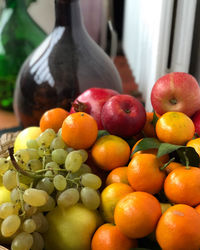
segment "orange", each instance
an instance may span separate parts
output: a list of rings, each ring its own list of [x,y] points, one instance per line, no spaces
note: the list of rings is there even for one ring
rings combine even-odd
[[[95,233],[92,239],[91,246],[91,250],[130,250],[131,248],[135,248],[138,246],[137,241],[138,240],[128,238],[128,237],[123,234],[115,225],[108,223],[106,223],[99,227]]]
[[[62,138],[67,145],[75,149],[87,149],[91,147],[94,143],[96,140],[98,132],[98,129],[96,120],[90,115],[86,113],[82,112],[77,112],[69,115],[64,121],[62,127]]]
[[[153,117],[154,113],[152,112],[146,112],[146,121],[145,125],[143,129],[143,131],[146,137],[157,137],[155,129],[153,123]]]
[[[62,124],[65,119],[69,114],[67,111],[61,108],[54,108],[45,112],[42,116],[40,120],[40,128],[43,133],[46,129],[50,128],[54,129],[55,132],[59,132],[58,131],[62,126]]]
[[[194,135],[195,131],[195,127],[192,121],[188,116],[183,113],[179,112],[166,112],[166,113],[162,115],[159,119],[156,124],[156,131],[158,139],[163,142],[180,145],[184,145],[187,141],[191,140]]]
[[[200,250],[200,216],[197,211],[193,208],[187,205],[182,204],[178,204],[171,207],[162,215],[158,223],[156,230],[156,237],[157,241],[162,249],[167,250]]]
[[[114,210],[117,203],[117,202],[127,194],[133,192],[133,190],[129,185],[122,183],[113,183],[109,185],[102,191],[101,196],[101,204],[100,209],[104,219],[107,222],[114,222]]]
[[[137,155],[138,154],[144,153],[148,154],[152,154],[157,155],[158,149],[150,149],[138,151],[136,152],[132,155],[132,154],[136,147],[142,139],[140,139],[140,140],[136,142],[131,151],[131,153],[132,157]],[[164,155],[160,157],[159,158],[162,163],[167,163],[169,161],[169,157],[167,153],[166,155]]]
[[[188,168],[184,167],[180,167],[175,169],[166,177],[164,184],[164,190],[165,194],[170,201],[174,203],[179,203],[186,204],[192,206],[194,206],[200,203],[200,169],[196,167],[190,167]]]
[[[128,194],[117,203],[114,213],[114,218],[116,226],[118,227],[120,231],[129,237],[135,239],[144,237],[151,233],[155,230],[157,223],[161,215],[161,206],[158,200],[152,195],[148,193],[144,192],[135,192]]]
[[[130,154],[130,148],[128,144],[125,140],[120,137],[113,135],[105,135],[98,139],[93,146],[91,152],[92,157],[95,163],[101,168],[105,170],[111,170],[115,168],[123,166],[127,164],[129,160]]]
[[[176,162],[173,162],[169,163],[169,164],[165,169],[166,173],[168,174],[174,170],[175,169],[179,167],[183,167],[185,166],[180,163]]]
[[[187,142],[186,146],[191,147],[193,147],[199,156],[200,156],[200,138],[195,138],[197,139],[193,139]]]
[[[163,165],[159,159],[153,154],[139,154],[132,158],[132,159],[128,165],[128,173],[127,171],[128,180],[133,189],[137,191],[142,191],[147,192],[153,194],[159,193],[163,186],[163,185],[165,178],[165,171],[160,170],[160,169]]]
[[[195,209],[200,215],[200,204],[198,204],[195,208]]]
[[[109,185],[113,183],[122,183],[129,184],[127,175],[127,171],[128,167],[124,166],[125,167],[119,167],[112,170],[108,175],[106,179],[106,185]]]

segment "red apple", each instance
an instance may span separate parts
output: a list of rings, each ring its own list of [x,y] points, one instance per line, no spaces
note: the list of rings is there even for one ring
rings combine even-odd
[[[127,137],[132,136],[137,134],[141,131],[145,124],[146,118],[146,113],[144,108],[140,101],[138,101],[135,97],[128,95],[122,94],[111,97],[106,103],[105,103],[102,109],[101,116],[102,123],[104,127],[104,129],[108,131],[109,133],[123,137]]]
[[[196,112],[195,113],[192,117],[191,117],[195,127],[195,131],[200,137],[200,109]]]
[[[98,125],[98,129],[102,131],[103,127],[101,120],[101,111],[103,106],[108,99],[113,96],[118,94],[120,93],[116,91],[111,89],[101,88],[91,88],[89,89],[88,89],[78,96],[75,100],[70,111],[70,113],[75,113],[73,112],[80,111],[85,112],[89,114],[96,120]]]
[[[200,88],[195,78],[191,75],[187,73],[181,72],[173,72],[163,76],[157,80],[152,89],[151,94],[151,101],[153,108],[157,113],[161,115],[169,111],[177,111],[182,112],[191,117],[200,107]]]

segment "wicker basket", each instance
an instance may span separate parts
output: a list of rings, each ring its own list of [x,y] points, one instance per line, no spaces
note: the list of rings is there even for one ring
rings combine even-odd
[[[19,132],[15,132],[11,133],[7,133],[3,134],[0,138],[0,157],[7,157],[8,155],[8,148],[13,146],[14,144],[15,139]]]

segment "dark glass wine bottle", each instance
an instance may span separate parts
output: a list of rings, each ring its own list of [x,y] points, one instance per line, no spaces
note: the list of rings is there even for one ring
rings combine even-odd
[[[22,126],[26,127],[33,125],[38,125],[41,115],[47,110],[54,107],[61,107],[69,110],[72,102],[78,95],[88,88],[95,87],[110,88],[122,92],[122,86],[120,77],[112,61],[105,53],[91,38],[88,34],[84,26],[81,13],[79,0],[55,0],[55,12],[56,16],[55,27],[52,32],[45,40],[27,59],[24,63],[19,74],[15,91],[15,95],[14,110]]]
[[[0,108],[12,110],[13,106],[13,99],[14,89],[16,78],[22,64],[29,54],[45,39],[46,35],[42,30],[32,19],[29,15],[27,11],[27,7],[24,0],[6,0],[6,7],[2,11],[0,19]],[[34,0],[29,0],[28,4],[29,4]]]

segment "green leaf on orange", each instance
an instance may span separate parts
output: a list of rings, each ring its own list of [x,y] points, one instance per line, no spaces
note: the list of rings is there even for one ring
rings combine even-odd
[[[105,130],[98,130],[98,132],[97,139],[98,139],[103,136],[105,135],[109,135],[109,132]]]
[[[184,146],[180,148],[177,151],[177,153],[179,157],[180,161],[182,164],[188,166],[186,165],[197,167],[199,167],[200,159],[198,154],[195,150],[195,149],[191,147]]]
[[[159,148],[159,147],[161,143],[155,138],[143,138],[138,144],[135,148],[131,155],[132,158],[132,156],[135,152],[143,150],[152,149]]]
[[[177,145],[166,143],[160,143],[160,145],[158,149],[157,156],[158,158],[162,156],[170,153],[177,150],[182,147],[184,146],[180,145]]]
[[[152,123],[155,129],[156,125],[157,121],[158,121],[159,117],[157,116],[155,111],[153,111],[153,118]]]

